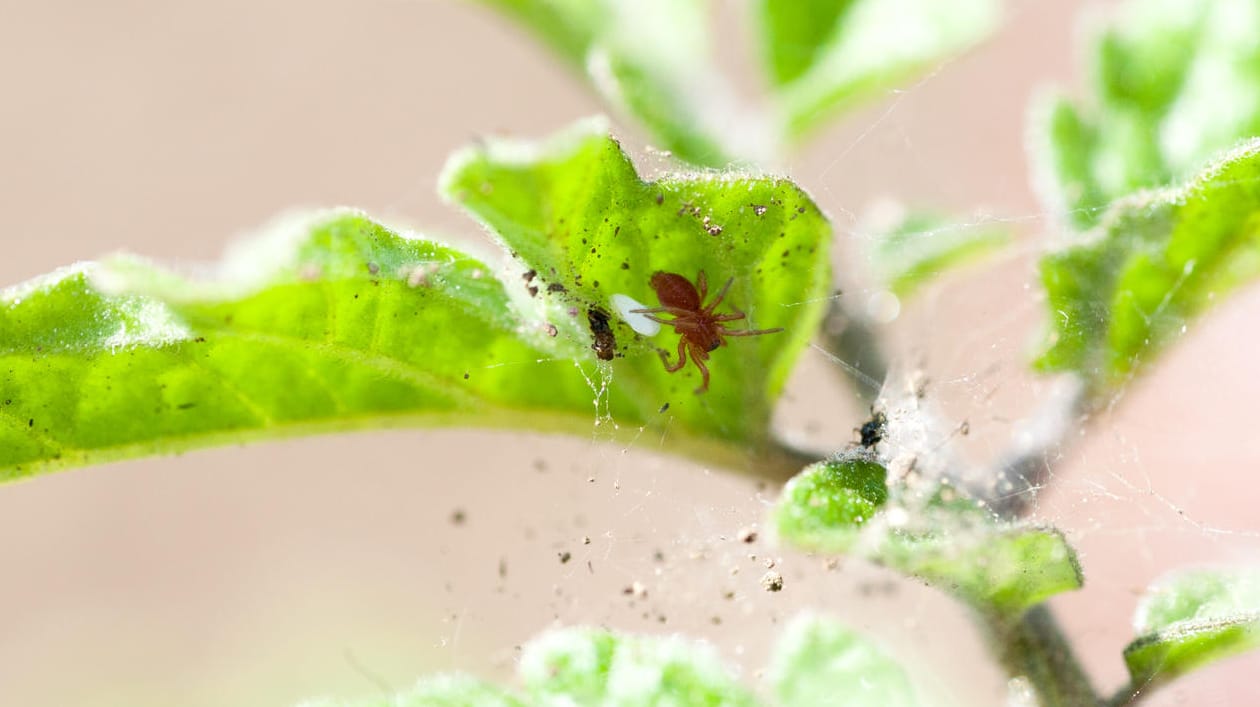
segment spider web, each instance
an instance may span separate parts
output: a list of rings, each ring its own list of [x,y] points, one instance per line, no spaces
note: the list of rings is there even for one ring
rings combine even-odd
[[[841,558],[836,564],[773,546],[763,522],[778,487],[661,454],[670,430],[639,429],[623,442],[605,405],[618,382],[614,365],[582,368],[591,387],[591,435],[579,440],[472,431],[397,432],[212,451],[8,488],[3,496],[9,595],[0,672],[0,703],[33,704],[62,683],[77,682],[132,705],[167,704],[175,691],[183,704],[286,703],[273,692],[276,679],[289,681],[283,697],[329,693],[360,697],[405,687],[421,674],[458,669],[511,684],[520,644],[550,625],[596,625],[637,633],[680,633],[712,643],[755,686],[783,622],[803,608],[827,611],[884,645],[916,675],[921,693],[945,704],[998,704],[1007,696],[1005,683],[964,611],[940,593],[863,562]],[[1045,316],[1032,264],[1058,226],[1029,191],[1022,135],[1028,92],[1050,73],[1066,86],[1084,82],[1068,61],[1073,3],[1016,2],[1007,29],[989,47],[942,67],[819,139],[782,169],[813,193],[837,229],[836,270],[845,276],[842,301],[860,308],[887,299],[878,283],[861,280],[865,255],[877,236],[868,225],[870,207],[887,198],[961,214],[955,229],[1010,226],[1017,244],[980,263],[946,275],[898,309],[884,328],[892,373],[884,385],[821,340],[804,355],[776,415],[776,428],[792,442],[828,453],[850,443],[881,395],[894,432],[889,442],[968,470],[983,470],[1021,439],[1047,437],[1036,413],[1058,383],[1028,373],[1027,362]],[[1032,519],[1062,527],[1081,553],[1087,588],[1052,601],[1099,687],[1118,685],[1135,597],[1159,573],[1202,562],[1254,563],[1260,543],[1254,513],[1260,442],[1248,411],[1260,394],[1249,327],[1260,304],[1253,290],[1206,316],[1147,373],[1087,421],[1070,416],[1042,453],[1051,471],[1030,500]],[[1186,678],[1148,703],[1244,704],[1256,701],[1253,655]],[[511,364],[541,376],[568,361],[521,361]],[[429,193],[436,164],[417,167],[415,192]],[[266,684],[246,698],[209,685]],[[770,570],[783,575],[783,591],[766,592],[760,579]],[[444,212],[434,201],[413,215],[427,225]],[[465,219],[452,214],[435,225],[466,231]],[[572,116],[565,107],[538,124],[554,125]],[[140,683],[170,688],[156,695],[136,693]],[[67,585],[70,599],[44,598]]]

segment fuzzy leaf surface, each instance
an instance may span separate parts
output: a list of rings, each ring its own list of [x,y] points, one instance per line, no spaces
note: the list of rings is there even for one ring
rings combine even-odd
[[[1207,664],[1260,646],[1260,571],[1249,569],[1216,570],[1202,569],[1179,572],[1166,577],[1149,590],[1140,601],[1135,618],[1135,629],[1139,637],[1125,648],[1124,655],[1135,688],[1147,689],[1151,683],[1167,681]]]
[[[337,213],[289,227],[240,249],[214,280],[191,280],[134,258],[82,265],[4,291],[0,306],[0,478],[14,478],[47,470],[228,442],[381,426],[472,425],[587,434],[598,419],[669,429],[666,448],[729,464],[761,447],[772,401],[821,316],[829,226],[807,196],[785,180],[704,175],[641,182],[613,139],[588,126],[565,137],[558,152],[537,151],[533,162],[496,163],[487,151],[466,153],[449,175],[474,181],[477,192],[469,208],[497,227],[504,243],[537,269],[537,279],[504,286],[484,263],[446,246],[400,235],[357,214]],[[759,327],[785,327],[786,332],[735,338],[709,360],[714,382],[707,396],[695,395],[696,371],[669,375],[650,341],[635,334],[610,302],[612,292],[629,292],[648,307],[657,304],[647,284],[654,269],[710,272],[716,289],[724,276],[734,279],[725,307],[742,307]],[[592,312],[605,312],[621,358],[605,365],[592,352]],[[679,340],[669,327],[656,340],[672,350]]]
[[[1090,100],[1080,106],[1059,95],[1046,95],[1033,113],[1034,150],[1044,199],[1081,231],[1097,225],[1109,203],[1141,189],[1162,186],[1188,178],[1215,155],[1260,132],[1260,48],[1254,40],[1254,28],[1260,25],[1260,0],[1219,0],[1212,2],[1190,2],[1183,0],[1130,0],[1121,7],[1113,21],[1099,26],[1093,33],[1088,53],[1093,81]]]
[[[833,705],[879,705],[883,707],[913,707],[920,703],[906,671],[878,646],[835,620],[811,615],[803,615],[796,618],[787,626],[774,649],[768,675],[778,704],[796,707],[825,707]]]
[[[782,539],[808,551],[857,555],[928,582],[984,610],[1013,616],[1057,593],[1080,588],[1083,580],[1074,552],[1059,531],[1030,525],[999,522],[951,488],[911,489],[898,485],[888,489],[884,467],[875,461],[858,456],[811,465],[788,483],[774,512],[773,524]]]
[[[809,131],[836,110],[910,78],[986,37],[998,23],[1000,4],[992,0],[808,0],[792,2],[757,0],[754,6],[754,25],[760,33],[763,59],[774,90],[786,134],[795,138]]]
[[[1235,288],[1260,274],[1260,141],[1252,141],[1227,154],[1182,187],[1139,193],[1115,204],[1099,226],[1075,242],[1045,255],[1040,264],[1042,282],[1047,294],[1051,331],[1049,345],[1037,363],[1045,371],[1075,371],[1092,383],[1096,394],[1105,393],[1128,380],[1197,315]]]
[[[447,198],[467,210],[535,274],[536,301],[557,325],[591,341],[589,311],[607,312],[617,351],[611,365],[609,405],[614,420],[639,423],[663,419],[666,404],[670,430],[752,445],[763,441],[772,402],[781,390],[792,365],[820,323],[830,280],[828,260],[830,225],[807,195],[787,180],[754,175],[702,173],[643,180],[601,123],[586,122],[544,144],[491,141],[454,157],[440,186]],[[733,329],[784,329],[778,333],[730,338],[710,355],[710,391],[697,395],[702,376],[691,362],[678,373],[667,372],[657,352],[663,350],[676,361],[680,336],[668,324],[653,336],[636,333],[613,297],[621,295],[650,308],[659,304],[649,282],[656,271],[677,273],[695,282],[704,270],[712,299],[728,280],[732,285],[717,312],[743,311],[748,317],[726,324]]]
[[[592,387],[570,359],[583,353],[579,343],[554,340],[513,310],[503,286],[483,263],[448,247],[402,236],[359,215],[339,212],[286,227],[239,250],[218,281],[193,281],[134,258],[77,266],[3,292],[0,310],[0,478],[14,478],[45,470],[248,439],[377,426],[471,424],[557,430],[589,429]],[[541,385],[537,367],[547,369],[546,385]]]

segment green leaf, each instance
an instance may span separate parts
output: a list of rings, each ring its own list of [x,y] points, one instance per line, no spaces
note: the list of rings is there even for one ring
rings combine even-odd
[[[903,668],[877,646],[835,620],[803,614],[794,619],[785,630],[773,652],[769,678],[779,704],[795,707],[823,707],[835,705],[879,705],[883,707],[910,707],[920,704],[912,684]]]
[[[596,704],[615,707],[675,706],[680,707],[736,707],[757,705],[755,698],[730,675],[711,647],[671,637],[664,638],[620,636],[603,630],[577,628],[551,631],[527,644],[521,657],[519,671],[527,689],[541,705]]]
[[[436,676],[423,679],[414,687],[391,696],[351,700],[324,700],[304,701],[297,707],[524,707],[528,704],[491,685],[470,677],[456,674]]]
[[[1179,572],[1166,577],[1148,591],[1139,604],[1135,618],[1135,627],[1138,638],[1126,647],[1124,655],[1135,688],[1146,689],[1151,683],[1167,681],[1207,664],[1260,646],[1260,571],[1251,569],[1213,570],[1204,569]]]
[[[859,457],[854,457],[841,461],[822,462],[810,466],[787,483],[776,507],[774,522],[780,537],[804,548],[833,552],[848,552],[858,540],[862,526],[880,511],[888,499],[887,471],[880,463]]]
[[[39,471],[246,439],[375,426],[475,424],[562,430],[590,429],[592,390],[583,374],[566,359],[583,353],[579,344],[548,338],[537,320],[525,320],[511,308],[506,291],[481,262],[433,242],[405,238],[356,214],[338,213],[291,224],[246,247],[223,266],[224,278],[211,282],[191,281],[133,258],[80,266],[5,291],[0,301],[0,478],[14,478]],[[547,386],[525,373],[547,368]]]
[[[858,454],[808,467],[788,483],[774,512],[773,524],[782,539],[809,551],[855,554],[926,581],[985,611],[1014,616],[1055,594],[1082,586],[1082,576],[1073,550],[1057,530],[999,521],[949,486],[926,489],[899,484],[888,489],[883,466]]]
[[[1112,23],[1097,30],[1090,47],[1094,94],[1089,108],[1074,108],[1062,97],[1045,98],[1034,114],[1034,140],[1044,198],[1074,226],[1083,230],[1097,224],[1108,203],[1140,189],[1165,185],[1188,177],[1214,155],[1260,132],[1260,48],[1254,41],[1254,28],[1260,25],[1260,0],[1223,0],[1199,3],[1182,0],[1129,0]]]
[[[1194,317],[1232,289],[1256,276],[1260,269],[1260,218],[1260,189],[1255,185],[1260,171],[1260,141],[1253,141],[1226,155],[1183,187],[1139,194],[1117,203],[1098,227],[1077,242],[1046,255],[1040,265],[1051,318],[1050,342],[1037,364],[1045,371],[1076,371],[1092,383],[1096,394],[1103,393],[1126,381]]]
[[[754,25],[761,33],[762,52],[787,134],[798,139],[833,111],[911,77],[984,38],[997,24],[1001,6],[993,0],[809,0],[802,2],[756,0]]]
[[[734,162],[765,159],[771,155],[773,138],[754,118],[742,114],[731,88],[712,64],[712,39],[706,2],[696,0],[480,0],[520,22],[586,74],[593,87],[612,105],[641,121],[664,149],[693,164],[722,167]]]
[[[466,209],[537,274],[539,302],[556,321],[585,324],[585,317],[566,317],[565,312],[607,311],[618,357],[612,362],[610,410],[616,420],[636,424],[662,419],[661,408],[668,403],[669,434],[683,433],[754,446],[764,441],[771,407],[794,363],[821,321],[830,279],[828,269],[829,224],[807,195],[789,181],[761,176],[711,173],[668,176],[645,182],[602,124],[587,122],[543,145],[493,141],[455,156],[442,179],[442,193]],[[732,288],[718,311],[742,310],[748,319],[729,323],[732,328],[785,329],[778,333],[733,338],[711,354],[709,392],[693,395],[703,378],[690,363],[680,373],[668,373],[656,351],[663,350],[676,360],[680,337],[667,325],[653,336],[636,333],[613,298],[619,294],[651,308],[659,303],[649,283],[655,271],[678,273],[691,280],[704,270],[712,293],[729,281]]]
[[[568,147],[511,164],[489,158],[498,148],[466,153],[450,172],[452,185],[468,179],[477,192],[468,201],[537,272],[536,279],[506,288],[483,263],[446,246],[402,236],[353,213],[332,214],[284,228],[239,250],[214,281],[192,280],[127,257],[68,269],[0,293],[0,479],[59,468],[249,439],[393,425],[468,425],[589,433],[593,422],[612,419],[630,436],[645,425],[668,430],[667,448],[731,464],[764,444],[771,403],[820,318],[827,277],[828,224],[805,195],[787,181],[756,177],[672,177],[649,183],[639,181],[628,161],[607,134],[580,131],[561,141]],[[741,306],[758,327],[785,327],[786,332],[736,338],[709,358],[714,381],[707,395],[695,395],[696,370],[669,375],[655,352],[656,344],[674,350],[679,339],[668,330],[651,340],[632,331],[609,298],[618,291],[655,306],[648,282],[655,269],[710,273],[715,288],[729,276],[734,282],[722,311]],[[595,360],[590,327],[599,312],[607,312],[621,358],[610,365]]]
[[[1010,232],[997,222],[983,222],[976,224],[961,224],[935,214],[910,212],[901,210],[891,223],[884,224],[880,232],[873,234],[870,255],[874,270],[882,282],[898,297],[905,298],[947,270],[978,259],[1010,241]]]

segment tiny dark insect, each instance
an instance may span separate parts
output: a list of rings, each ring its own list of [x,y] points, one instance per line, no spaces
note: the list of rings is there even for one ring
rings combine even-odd
[[[592,348],[600,360],[609,361],[615,357],[616,343],[615,336],[609,324],[609,314],[597,308],[589,308],[588,313],[588,322],[593,338]]]
[[[875,412],[871,418],[862,425],[859,431],[860,437],[860,443],[862,447],[871,448],[878,444],[883,438],[886,431],[887,418],[883,412]]]
[[[744,312],[736,310],[730,313],[718,314],[714,312],[725,297],[735,278],[729,278],[711,303],[704,305],[708,292],[706,273],[700,270],[695,285],[682,275],[660,271],[651,275],[650,284],[662,306],[654,308],[631,310],[659,323],[671,325],[680,336],[677,352],[678,362],[670,364],[668,351],[658,350],[667,371],[671,373],[679,371],[686,365],[688,354],[702,375],[702,384],[694,393],[699,394],[708,390],[711,374],[704,362],[709,359],[709,353],[726,344],[726,336],[750,336],[782,332],[782,328],[759,330],[731,330],[722,323],[746,318]],[[673,319],[662,319],[652,315],[662,313],[673,315]]]

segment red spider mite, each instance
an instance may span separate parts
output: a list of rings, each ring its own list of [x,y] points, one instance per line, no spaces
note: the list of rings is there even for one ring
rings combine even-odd
[[[759,330],[730,330],[721,323],[744,319],[746,314],[738,310],[724,314],[715,314],[714,310],[722,302],[735,278],[729,279],[709,305],[702,305],[708,293],[707,277],[701,269],[694,285],[682,275],[661,271],[654,272],[649,283],[662,306],[654,308],[631,310],[659,323],[671,325],[680,336],[677,352],[678,362],[670,364],[668,351],[658,350],[667,372],[677,372],[686,365],[688,353],[702,375],[702,385],[695,390],[696,394],[705,393],[709,387],[710,373],[704,362],[709,359],[709,353],[726,344],[726,336],[750,336],[781,332],[782,328]],[[661,313],[672,314],[674,319],[662,319],[652,315]]]

